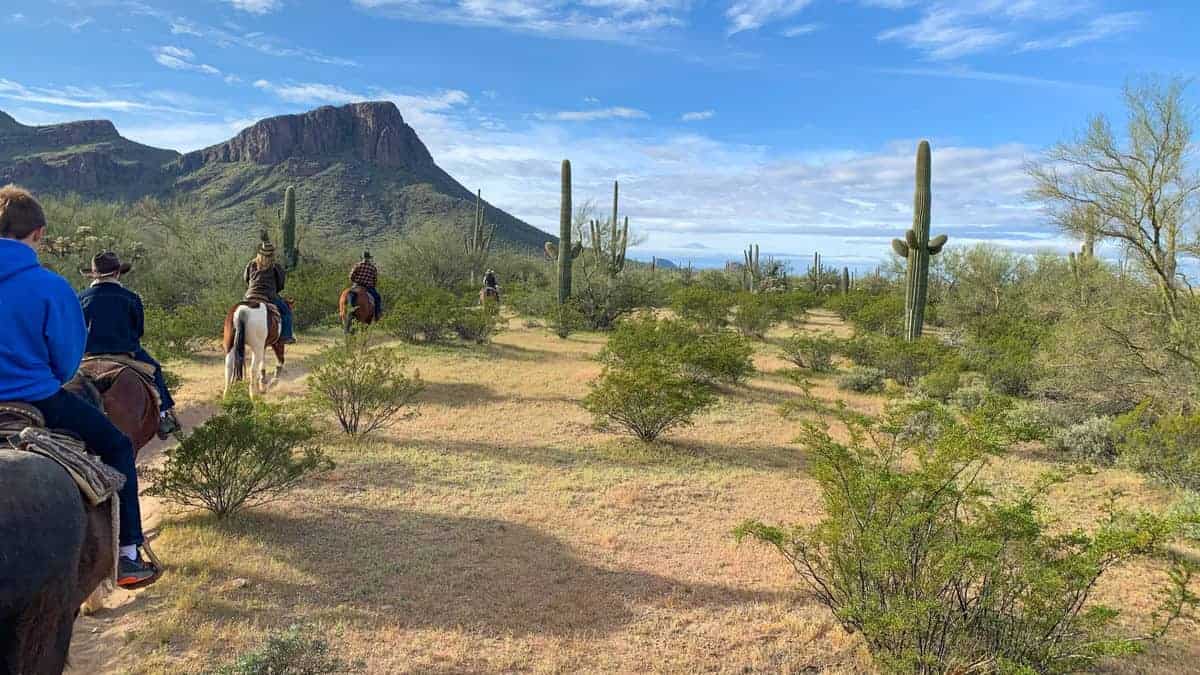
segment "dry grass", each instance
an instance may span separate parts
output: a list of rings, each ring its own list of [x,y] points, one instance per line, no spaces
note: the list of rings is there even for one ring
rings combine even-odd
[[[286,499],[223,524],[190,512],[164,515],[155,548],[171,567],[163,581],[95,619],[80,620],[76,661],[88,672],[174,673],[201,670],[258,644],[266,633],[296,623],[313,624],[334,641],[343,657],[365,660],[370,672],[869,672],[870,660],[858,640],[844,632],[827,611],[796,590],[793,577],[780,559],[761,547],[734,545],[729,531],[745,518],[808,523],[819,515],[820,501],[801,454],[791,443],[800,422],[782,419],[776,407],[798,389],[780,374],[789,366],[765,344],[755,360],[762,373],[744,386],[724,390],[721,405],[663,443],[650,446],[598,431],[578,403],[600,366],[590,358],[603,344],[603,336],[579,335],[565,341],[515,322],[488,347],[406,348],[428,385],[419,417],[357,446],[336,438],[327,446],[339,466]],[[1138,503],[1161,506],[1164,496],[1129,473],[1108,471],[1066,486],[1055,495],[1055,515],[1070,524],[1095,517],[1109,487],[1125,488]],[[1197,672],[1200,652],[1192,625],[1113,672]],[[1148,596],[1156,569],[1123,570],[1100,590],[1104,599],[1126,609],[1131,623],[1145,623],[1155,601]],[[220,365],[210,360],[181,368],[188,384],[181,396],[198,415],[220,388]],[[1024,483],[1051,466],[1043,459],[1015,455],[995,466],[996,477]],[[302,392],[300,362],[272,396],[284,398]],[[880,409],[880,397],[851,396],[848,404],[866,412]],[[825,399],[847,398],[824,377],[812,391]],[[822,314],[809,329],[845,331],[837,321]]]

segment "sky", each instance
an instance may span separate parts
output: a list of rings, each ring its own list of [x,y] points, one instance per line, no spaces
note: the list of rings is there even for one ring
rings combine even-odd
[[[606,215],[613,180],[621,181],[622,211],[642,240],[630,257],[659,256],[703,266],[739,258],[747,243],[802,270],[816,250],[830,263],[869,268],[888,256],[889,241],[911,226],[914,150],[922,137],[933,144],[933,234],[948,233],[953,247],[987,241],[1026,251],[1072,247],[1027,199],[1026,165],[1050,144],[1073,137],[1097,113],[1122,118],[1122,86],[1133,77],[1200,75],[1200,3],[1191,0],[223,0],[0,0],[0,108],[27,124],[110,118],[126,138],[184,152],[224,141],[259,118],[359,100],[392,100],[448,172],[496,205],[544,230],[557,232],[560,160],[572,159],[576,204],[592,199]],[[1189,103],[1200,101],[1199,83],[1189,90]]]

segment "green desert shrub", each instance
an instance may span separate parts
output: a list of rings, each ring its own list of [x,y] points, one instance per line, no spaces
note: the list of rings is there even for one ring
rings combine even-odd
[[[184,437],[178,446],[168,451],[166,462],[161,468],[146,470],[149,487],[146,493],[181,505],[201,507],[212,512],[219,518],[233,514],[245,506],[268,501],[279,497],[296,486],[308,475],[332,468],[332,463],[313,441],[317,433],[304,415],[286,413],[277,405],[251,401],[243,395],[233,395],[222,401],[222,411]]]
[[[500,327],[502,321],[499,309],[492,300],[487,305],[479,307],[472,307],[464,309],[455,320],[452,327],[460,339],[481,344],[488,343]]]
[[[772,301],[773,294],[763,293],[752,293],[744,291],[734,296],[735,308],[733,318],[733,325],[744,337],[763,339],[768,331],[778,320],[778,309]]]
[[[572,333],[586,329],[589,324],[587,317],[583,313],[575,299],[571,298],[565,304],[558,304],[557,301],[549,307],[543,318],[546,325],[559,337],[565,339]]]
[[[642,361],[623,366],[607,366],[584,400],[584,407],[596,416],[598,421],[615,423],[643,441],[653,441],[670,429],[691,424],[694,416],[715,403],[715,396],[709,387],[683,374],[670,363]]]
[[[398,349],[370,346],[368,332],[347,336],[343,342],[321,353],[307,380],[309,399],[317,409],[333,415],[344,433],[356,436],[364,436],[412,414],[414,401],[423,388],[419,375],[409,375],[403,370],[407,360]]]
[[[968,379],[950,394],[948,400],[952,405],[965,412],[972,412],[984,405],[995,395],[981,379]]]
[[[802,333],[797,333],[785,342],[783,346],[785,358],[799,368],[821,373],[834,371],[833,357],[839,348],[839,341],[831,335],[817,335]]]
[[[765,295],[775,308],[777,319],[797,328],[803,325],[807,318],[809,311],[821,305],[822,297],[807,289],[797,288],[782,292],[773,292]]]
[[[1004,414],[1004,421],[1014,439],[1021,441],[1040,441],[1046,439],[1052,428],[1051,413],[1042,402],[1026,400],[1017,400]]]
[[[639,274],[630,270],[612,278],[589,257],[585,263],[576,263],[571,300],[583,318],[584,327],[590,330],[607,331],[622,317],[639,309],[654,306],[658,300],[656,292],[657,281],[647,274]]]
[[[1038,345],[1048,331],[1045,323],[1026,313],[1000,313],[976,320],[969,327],[969,336],[965,353],[969,367],[984,374],[990,387],[998,392],[1010,395],[1025,395],[1040,375],[1035,359]],[[1019,307],[1012,312],[1020,312]]]
[[[863,366],[856,366],[842,372],[837,378],[836,383],[839,389],[861,393],[870,393],[882,391],[884,383],[885,373],[880,369]]]
[[[1146,635],[1122,636],[1114,623],[1119,610],[1096,603],[1092,593],[1104,575],[1140,556],[1164,557],[1174,529],[1168,521],[1148,513],[1111,513],[1090,531],[1077,530],[1062,534],[1051,531],[1042,518],[1045,490],[1051,481],[1011,498],[995,497],[979,480],[990,457],[1002,449],[989,427],[942,415],[940,433],[902,435],[888,424],[845,415],[851,441],[839,442],[821,424],[806,425],[799,442],[812,462],[810,470],[821,488],[824,517],[814,525],[777,526],[749,520],[734,531],[739,540],[749,538],[772,546],[794,568],[801,581],[849,632],[861,635],[880,670],[897,673],[993,672],[1010,673],[1065,673],[1088,669],[1102,658],[1130,654],[1195,605],[1197,599],[1186,591],[1191,573],[1179,566],[1173,573],[1158,624]]]
[[[298,331],[315,327],[336,325],[338,310],[338,302],[341,292],[349,285],[348,274],[352,266],[351,259],[342,260],[306,257],[300,265],[287,276],[285,289],[281,295],[293,301],[294,326]]]
[[[844,320],[852,324],[858,333],[881,333],[894,338],[903,334],[904,299],[902,291],[890,290],[885,293],[868,293],[864,291],[852,291],[851,293],[835,295],[826,300],[826,307],[837,313]]]
[[[1052,448],[1077,460],[1108,464],[1113,462],[1117,453],[1112,419],[1097,416],[1059,430],[1053,434],[1051,441]]]
[[[678,288],[673,295],[671,306],[678,316],[694,322],[706,330],[717,330],[727,325],[735,302],[735,294],[724,290],[714,289],[699,285]]]
[[[234,662],[211,671],[211,675],[327,675],[335,673],[359,672],[365,670],[365,664],[348,662],[334,655],[326,639],[315,634],[315,629],[308,626],[293,625],[283,632],[270,635],[265,644],[237,658]]]
[[[959,390],[961,379],[961,374],[956,368],[939,368],[922,376],[917,380],[916,387],[917,392],[924,396],[943,402],[948,401],[955,391]]]
[[[923,337],[912,342],[899,338],[876,335],[860,335],[843,343],[843,353],[858,365],[878,368],[898,383],[906,386],[915,383],[919,377],[936,370],[952,370],[961,369],[959,360],[953,349],[930,337]]]
[[[1117,418],[1113,426],[1114,433],[1119,440],[1117,450],[1123,462],[1159,481],[1191,490],[1200,490],[1200,413],[1161,412],[1149,403],[1143,403],[1132,411]]]
[[[392,302],[392,306],[386,310],[382,323],[383,327],[405,341],[433,343],[441,342],[461,317],[463,310],[457,297],[452,292],[432,287],[412,287],[406,292],[396,297]]]
[[[752,358],[753,348],[748,341],[734,333],[726,331],[707,333],[694,324],[680,319],[658,318],[647,312],[622,320],[610,335],[607,345],[600,355],[601,360],[610,365],[625,365],[648,361],[673,364],[681,373],[701,382],[719,382],[734,383],[742,381],[754,371]]]

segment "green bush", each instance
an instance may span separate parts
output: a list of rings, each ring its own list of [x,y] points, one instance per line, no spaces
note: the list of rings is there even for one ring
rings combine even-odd
[[[483,344],[489,342],[500,326],[501,318],[499,310],[494,301],[490,301],[485,306],[467,308],[459,314],[452,327],[455,333],[463,340]]]
[[[1051,443],[1052,448],[1079,460],[1107,464],[1111,463],[1115,460],[1117,452],[1114,437],[1113,423],[1110,419],[1102,417],[1092,417],[1082,422],[1060,430],[1054,434]]]
[[[1112,513],[1091,532],[1051,533],[1041,517],[1046,484],[1012,499],[996,498],[979,481],[989,457],[1002,448],[988,428],[942,415],[940,433],[903,436],[892,426],[845,415],[851,441],[843,445],[818,424],[807,424],[799,441],[812,462],[811,471],[821,488],[825,516],[813,526],[778,527],[750,520],[734,531],[739,541],[748,537],[774,547],[794,567],[802,582],[849,632],[861,635],[881,670],[898,673],[994,672],[1011,673],[1062,673],[1087,669],[1102,658],[1133,653],[1197,603],[1187,589],[1191,572],[1180,566],[1173,573],[1159,624],[1148,635],[1123,637],[1114,630],[1115,609],[1096,604],[1091,596],[1100,578],[1138,555],[1165,556],[1173,526],[1152,514]]]
[[[1020,441],[1038,441],[1045,440],[1050,432],[1052,422],[1050,414],[1043,404],[1036,401],[1018,400],[1006,411],[1004,416],[1005,422],[1013,438]]]
[[[457,297],[449,291],[431,287],[413,287],[407,292],[395,298],[391,306],[386,312],[382,321],[383,327],[405,341],[433,343],[441,342],[445,338],[448,331],[460,320],[463,310]]]
[[[815,335],[803,333],[797,333],[785,342],[783,346],[785,358],[799,368],[821,373],[834,371],[833,357],[839,347],[840,341],[830,335]]]
[[[726,291],[712,289],[699,285],[678,288],[672,296],[672,307],[678,316],[694,322],[706,330],[714,331],[728,325],[729,316],[735,303],[735,294]]]
[[[600,356],[601,360],[610,365],[627,365],[648,361],[673,364],[680,372],[698,381],[735,383],[743,380],[754,371],[752,359],[753,348],[745,339],[725,330],[707,334],[691,323],[677,319],[660,319],[648,312],[620,321],[610,336],[607,344]]]
[[[904,297],[901,290],[890,290],[884,293],[870,293],[863,291],[853,291],[849,293],[835,295],[826,300],[826,307],[837,313],[842,319],[851,323],[858,333],[880,333],[892,337],[903,335]]]
[[[972,381],[968,380],[950,394],[949,401],[952,405],[965,412],[974,412],[995,396],[983,381],[976,380]]]
[[[299,484],[309,474],[330,469],[332,464],[312,441],[317,433],[304,416],[285,414],[278,406],[261,402],[253,402],[241,395],[233,395],[222,402],[222,411],[184,437],[177,447],[167,451],[167,460],[161,468],[146,470],[149,487],[146,493],[178,504],[205,508],[221,518],[236,512],[245,506],[272,500]]]
[[[580,309],[578,304],[573,297],[566,303],[561,305],[556,302],[550,306],[544,318],[545,324],[561,338],[565,340],[571,333],[587,328],[588,324],[587,318]]]
[[[315,327],[336,325],[338,312],[338,302],[341,292],[349,286],[348,274],[352,266],[352,260],[348,258],[341,260],[328,260],[307,256],[297,269],[288,274],[284,290],[281,295],[293,301],[293,315],[295,330],[304,330]]]
[[[880,369],[863,366],[855,366],[841,373],[835,381],[839,389],[863,393],[869,393],[882,391],[884,382],[884,372]]]
[[[1113,431],[1119,439],[1118,452],[1123,462],[1159,481],[1191,490],[1200,490],[1200,413],[1159,412],[1150,403],[1143,403],[1132,411],[1117,418]]]
[[[334,415],[344,433],[357,436],[369,434],[396,421],[403,412],[411,410],[412,403],[424,386],[418,375],[409,376],[404,372],[405,358],[399,349],[369,346],[369,334],[363,333],[347,336],[344,342],[321,353],[307,380],[309,399],[320,410]]]
[[[919,393],[925,396],[945,403],[960,387],[961,373],[955,368],[939,368],[928,373],[918,379],[916,388]]]
[[[625,366],[607,366],[598,380],[591,385],[591,390],[584,400],[584,406],[600,420],[614,422],[643,441],[650,442],[672,428],[690,425],[694,415],[715,404],[715,396],[708,387],[682,374],[672,364],[652,361],[642,361]]]
[[[792,289],[785,292],[773,292],[765,295],[775,308],[777,319],[787,323],[796,328],[802,326],[806,321],[808,312],[821,304],[821,297],[807,289]]]
[[[914,341],[876,335],[860,335],[843,343],[843,353],[857,364],[880,369],[889,377],[903,385],[911,385],[920,377],[935,370],[957,370],[961,368],[959,360],[953,349],[930,337],[923,337]]]
[[[326,639],[308,635],[315,629],[295,625],[281,633],[271,635],[263,646],[237,658],[233,663],[211,671],[212,675],[323,675],[363,671],[366,664],[358,663],[351,664],[331,654]]]
[[[773,294],[761,293],[752,293],[743,291],[735,296],[735,311],[733,321],[734,326],[743,336],[752,338],[761,339],[765,338],[767,332],[778,320],[778,309],[772,301]]]
[[[1046,334],[1048,329],[1045,324],[1026,314],[997,314],[974,322],[969,328],[970,337],[965,351],[968,364],[972,369],[984,374],[990,387],[998,392],[1010,395],[1023,395],[1029,392],[1032,385],[1040,376],[1035,360],[1038,345]]]

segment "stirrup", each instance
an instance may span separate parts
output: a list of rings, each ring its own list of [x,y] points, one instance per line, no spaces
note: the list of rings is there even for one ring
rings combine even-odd
[[[144,556],[143,560],[148,561],[154,570],[154,574],[146,579],[136,583],[119,587],[128,590],[135,590],[147,587],[158,581],[163,576],[163,566],[153,551],[148,542],[143,542],[139,547],[139,554]]]

